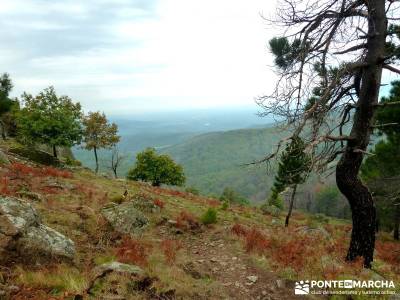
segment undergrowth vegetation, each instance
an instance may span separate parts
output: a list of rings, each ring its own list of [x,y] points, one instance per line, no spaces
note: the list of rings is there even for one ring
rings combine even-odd
[[[115,180],[99,177],[84,169],[72,171],[18,162],[0,168],[0,195],[18,196],[23,195],[41,212],[44,223],[71,238],[76,243],[77,255],[73,265],[62,264],[47,266],[11,265],[5,279],[19,286],[22,290],[15,295],[15,299],[24,299],[30,295],[37,299],[48,299],[49,294],[58,299],[84,291],[90,281],[92,268],[113,261],[137,265],[151,275],[153,292],[157,294],[174,291],[176,295],[188,299],[197,295],[219,298],[227,297],[232,287],[222,285],[218,276],[208,269],[208,262],[193,265],[200,253],[213,260],[215,256],[239,257],[249,262],[249,268],[273,271],[281,277],[293,280],[308,278],[329,279],[370,279],[378,275],[393,280],[400,280],[400,244],[383,232],[378,235],[373,269],[369,271],[362,268],[362,260],[348,264],[345,259],[352,226],[345,221],[324,217],[313,217],[294,211],[290,226],[285,229],[283,217],[263,213],[259,208],[232,204],[222,209],[222,201],[194,194],[160,187],[152,187],[143,183]],[[111,227],[101,214],[102,208],[113,202],[115,206],[132,200],[149,217],[150,225],[142,235],[133,237],[121,234]],[[235,268],[232,277],[240,277],[241,268]],[[210,269],[219,264],[213,262]],[[145,210],[149,206],[157,209]],[[222,267],[219,272],[227,272]]]

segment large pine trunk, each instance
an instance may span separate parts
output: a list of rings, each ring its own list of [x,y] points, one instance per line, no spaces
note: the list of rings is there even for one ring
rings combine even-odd
[[[336,180],[339,189],[347,199],[350,205],[352,213],[352,221],[353,225],[349,250],[346,259],[352,261],[358,257],[363,257],[365,267],[370,267],[373,260],[373,256],[375,243],[375,232],[376,212],[374,202],[368,188],[361,181],[358,176],[359,171],[363,158],[363,152],[367,149],[372,131],[373,118],[378,100],[381,80],[387,25],[387,21],[385,11],[385,0],[370,0],[368,3],[368,35],[366,56],[364,61],[367,65],[362,70],[362,78],[360,92],[356,110],[354,116],[354,123],[350,134],[351,140],[348,141],[343,154],[337,166],[336,173]]]
[[[399,236],[400,220],[400,203],[396,203],[395,206],[395,214],[394,227],[394,231],[393,236],[395,240],[399,240]]]

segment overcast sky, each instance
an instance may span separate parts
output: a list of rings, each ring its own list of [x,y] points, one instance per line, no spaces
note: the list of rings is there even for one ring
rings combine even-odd
[[[1,0],[0,13],[0,72],[9,72],[15,84],[13,96],[18,96],[24,91],[35,93],[50,85],[54,85],[59,94],[65,94],[82,103],[85,110],[101,110],[111,114],[129,114],[146,111],[196,108],[254,106],[254,97],[269,91],[273,83],[272,60],[266,46],[273,33],[260,15],[269,16],[275,14],[274,1],[267,0],[86,0]]]

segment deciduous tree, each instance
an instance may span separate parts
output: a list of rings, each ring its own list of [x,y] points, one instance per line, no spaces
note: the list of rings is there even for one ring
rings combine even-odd
[[[136,162],[133,168],[129,172],[127,178],[133,180],[140,180],[144,181],[151,182],[153,186],[159,186],[162,184],[182,186],[185,182],[185,178],[182,166],[175,163],[172,158],[167,155],[158,155],[154,148],[148,148],[142,152],[138,153],[136,157]]]
[[[89,112],[88,115],[83,118],[83,126],[84,124],[83,136],[84,148],[88,150],[93,150],[95,158],[96,166],[95,172],[97,173],[99,169],[98,150],[102,148],[111,148],[117,144],[121,137],[117,135],[118,131],[118,126],[114,123],[109,123],[104,113],[96,112]]]
[[[71,147],[76,144],[80,143],[82,131],[81,120],[82,113],[80,103],[75,103],[67,96],[57,96],[55,89],[50,86],[36,96],[25,93],[22,95],[23,107],[17,115],[18,134],[24,141],[49,145],[53,148],[53,155],[57,158],[57,146]]]

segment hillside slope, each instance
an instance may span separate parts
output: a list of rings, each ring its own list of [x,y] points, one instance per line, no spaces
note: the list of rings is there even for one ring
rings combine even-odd
[[[183,165],[187,178],[188,184],[200,189],[203,193],[212,194],[220,194],[225,187],[232,187],[240,194],[253,200],[263,201],[273,182],[273,175],[269,174],[265,165],[253,166],[244,166],[247,164],[260,159],[273,150],[279,140],[285,134],[274,128],[261,128],[259,129],[246,129],[209,133],[194,137],[180,144],[166,148],[163,151],[169,154],[178,162]]]
[[[36,252],[10,250],[14,258],[0,262],[0,298],[23,299],[298,299],[294,294],[294,281],[311,278],[324,279],[348,278],[353,280],[383,278],[400,282],[399,256],[400,244],[393,241],[388,234],[379,233],[373,271],[363,270],[360,263],[347,264],[344,260],[351,227],[349,223],[329,218],[316,218],[295,212],[289,229],[283,226],[284,215],[265,215],[258,208],[237,206],[224,208],[218,200],[186,193],[171,189],[155,188],[143,183],[109,179],[97,176],[85,168],[58,169],[37,164],[8,152],[7,146],[2,145],[0,149],[7,154],[10,164],[3,162],[0,166],[0,204],[14,201],[17,197],[37,211],[43,224],[72,240],[75,246],[75,253],[72,260],[62,261],[49,256],[41,256]],[[7,230],[4,220],[13,221],[22,219],[9,216],[0,206],[0,232]],[[209,208],[217,211],[217,218],[207,226],[203,215]],[[0,248],[4,247],[4,236],[0,235]]]

